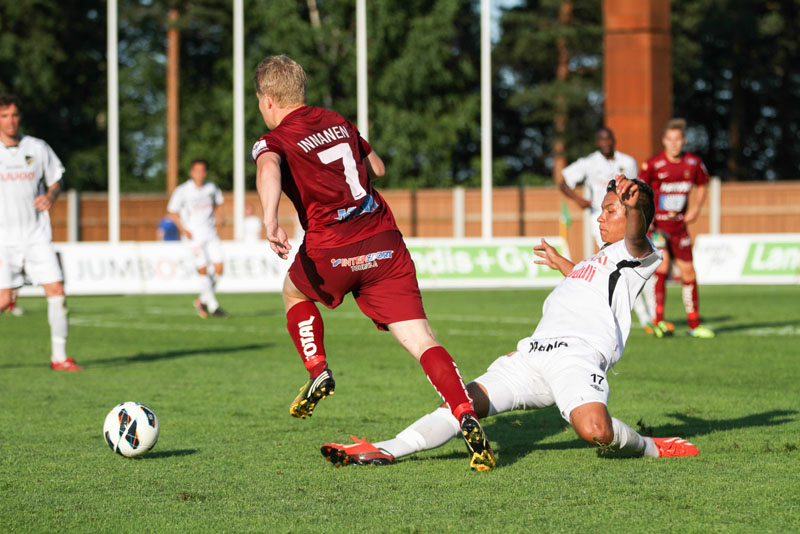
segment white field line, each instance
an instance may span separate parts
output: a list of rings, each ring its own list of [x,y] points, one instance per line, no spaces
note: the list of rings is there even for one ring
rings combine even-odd
[[[737,333],[755,336],[783,336],[800,335],[800,326],[785,326],[779,328],[775,327],[769,328],[757,328],[742,330]]]

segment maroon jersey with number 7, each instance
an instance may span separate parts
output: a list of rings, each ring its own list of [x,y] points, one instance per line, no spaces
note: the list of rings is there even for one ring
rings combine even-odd
[[[368,142],[361,137],[353,124],[337,113],[318,107],[304,106],[288,114],[276,128],[261,137],[252,147],[252,156],[255,163],[262,154],[272,152],[281,157],[282,189],[293,203],[305,232],[306,248],[330,248],[357,242],[384,231],[397,230],[397,226],[391,211],[385,201],[373,187],[366,168],[366,157],[372,150]]]

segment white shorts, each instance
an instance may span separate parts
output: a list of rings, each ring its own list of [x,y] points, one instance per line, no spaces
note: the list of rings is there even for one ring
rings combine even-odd
[[[221,242],[218,238],[207,241],[186,241],[187,246],[190,248],[193,258],[194,265],[197,270],[207,266],[223,262]]]
[[[56,253],[51,242],[40,242],[22,245],[0,245],[0,289],[20,288],[24,283],[23,270],[35,284],[40,285],[63,281],[63,277]]]
[[[474,380],[488,391],[490,403],[490,415],[518,409],[537,409],[557,405],[563,418],[568,422],[572,410],[586,403],[597,402],[607,405],[609,394],[604,358],[585,342],[576,338],[559,338],[534,340],[537,350],[530,352],[515,351],[494,361],[485,374]]]

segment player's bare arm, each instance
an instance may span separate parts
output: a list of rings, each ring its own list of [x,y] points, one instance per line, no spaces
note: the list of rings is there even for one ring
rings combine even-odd
[[[621,175],[616,176],[616,192],[620,202],[624,206],[626,219],[625,230],[625,237],[626,247],[632,256],[639,258],[649,255],[653,250],[647,237],[647,222],[641,204],[643,200],[639,193],[639,187],[636,182],[628,179]]]
[[[571,199],[579,205],[582,209],[586,209],[591,207],[591,202],[588,200],[583,198],[573,189],[569,187],[564,179],[562,178],[559,184],[559,188],[562,193],[566,196]]]
[[[690,196],[690,202],[683,221],[688,224],[694,222],[698,217],[707,195],[707,185],[703,184],[694,186],[695,193]]]
[[[50,209],[55,202],[61,190],[61,181],[58,181],[49,187],[45,194],[39,195],[34,198],[34,207],[39,211],[46,211]]]
[[[284,229],[278,225],[278,209],[281,196],[281,181],[280,158],[277,154],[268,152],[261,155],[257,161],[257,174],[256,181],[257,189],[262,206],[267,239],[273,252],[283,259],[287,259],[291,246],[288,241],[288,236]]]
[[[167,215],[175,224],[179,231],[181,235],[185,236],[189,239],[193,239],[192,233],[188,230],[186,228],[183,224],[178,213],[168,212]]]
[[[374,149],[367,157],[365,161],[369,177],[372,179],[382,178],[385,174],[385,167],[384,163],[381,158],[377,155]]]
[[[574,263],[560,255],[555,248],[542,239],[540,244],[534,246],[534,254],[542,259],[533,260],[535,263],[545,265],[554,270],[557,270],[565,276],[571,272],[574,267]]]

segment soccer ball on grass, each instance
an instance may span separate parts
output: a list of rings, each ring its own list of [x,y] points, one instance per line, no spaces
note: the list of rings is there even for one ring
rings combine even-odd
[[[105,418],[103,433],[105,441],[112,451],[126,457],[134,457],[145,453],[152,449],[156,443],[159,435],[159,422],[154,412],[147,407],[137,402],[123,402],[114,407]]]

